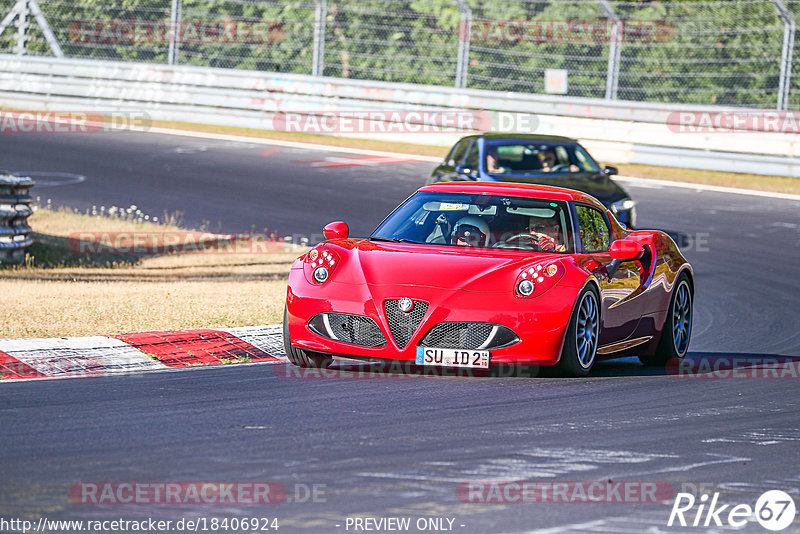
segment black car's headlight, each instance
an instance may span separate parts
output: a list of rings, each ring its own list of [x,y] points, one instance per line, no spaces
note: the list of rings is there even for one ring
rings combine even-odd
[[[612,204],[610,210],[616,216],[620,223],[621,223],[628,228],[634,228],[636,225],[636,201],[628,198],[617,201]]]
[[[615,214],[633,209],[637,203],[635,201],[629,198],[625,198],[615,202],[611,206],[611,211]]]

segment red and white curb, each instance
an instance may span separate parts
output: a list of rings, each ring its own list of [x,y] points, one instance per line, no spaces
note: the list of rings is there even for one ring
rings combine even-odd
[[[282,326],[276,325],[235,328],[136,333],[106,336],[24,339],[0,339],[0,379],[23,379],[89,377],[208,365],[257,362],[276,362],[285,360],[282,338]]]

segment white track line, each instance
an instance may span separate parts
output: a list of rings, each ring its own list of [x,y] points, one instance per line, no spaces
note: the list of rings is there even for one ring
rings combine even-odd
[[[221,140],[277,146],[302,149],[354,154],[371,155],[412,159],[428,162],[441,162],[443,157],[437,157],[380,151],[364,149],[299,142],[226,134],[154,127],[155,128],[126,128],[124,129],[148,133],[153,133],[191,137],[205,139]]]
[[[689,189],[704,192],[714,192],[752,196],[763,197],[785,200],[800,201],[800,195],[763,191],[752,190],[692,183],[655,179],[648,179],[624,176],[616,176],[614,180],[624,183],[629,183],[632,185],[641,185],[645,187],[657,186]]]
[[[245,136],[155,127],[151,128],[131,128],[126,129],[148,133],[155,133],[207,139],[222,140],[278,146],[282,147],[366,155],[375,155],[418,160],[422,162],[440,163],[443,157],[438,157],[389,152],[302,142],[297,142]],[[800,195],[726,187],[656,179],[648,179],[626,176],[618,176],[613,179],[625,183],[629,183],[633,185],[671,187],[677,188],[690,189],[700,192],[714,192],[763,197],[783,200],[800,201]]]

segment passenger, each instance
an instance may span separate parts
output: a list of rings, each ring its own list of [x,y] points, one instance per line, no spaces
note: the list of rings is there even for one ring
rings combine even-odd
[[[487,223],[483,220],[476,216],[469,215],[459,219],[453,227],[452,234],[451,244],[461,246],[482,247],[486,248],[489,244],[490,229]]]

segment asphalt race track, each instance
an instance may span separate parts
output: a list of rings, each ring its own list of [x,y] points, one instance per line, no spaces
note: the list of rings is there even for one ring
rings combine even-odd
[[[228,366],[95,379],[35,381],[1,384],[0,516],[90,519],[212,517],[278,517],[282,532],[346,532],[346,517],[450,518],[454,532],[728,532],[728,527],[667,528],[672,503],[462,503],[456,491],[461,483],[473,481],[668,481],[675,490],[719,495],[719,503],[753,505],[760,494],[773,488],[799,495],[800,378],[682,378],[641,367],[635,359],[599,364],[590,379],[496,377],[482,378],[406,377],[295,379],[285,364]],[[0,147],[0,169],[41,172],[35,194],[74,207],[135,205],[149,215],[181,211],[185,223],[233,232],[267,228],[286,234],[318,235],[323,224],[340,218],[350,223],[353,235],[366,235],[394,207],[426,179],[431,162],[319,167],[346,154],[152,134],[116,133],[109,135],[4,135]],[[682,246],[696,273],[695,322],[689,357],[800,356],[800,216],[800,202],[749,196],[625,184],[638,203],[640,226],[667,230]],[[88,481],[272,481],[284,484],[292,501],[269,505],[93,505],[72,503],[67,496],[70,485]],[[313,484],[321,491],[315,500],[304,497]],[[766,533],[755,521],[743,530]],[[53,172],[84,176],[80,182]],[[786,532],[798,532],[799,518]]]

